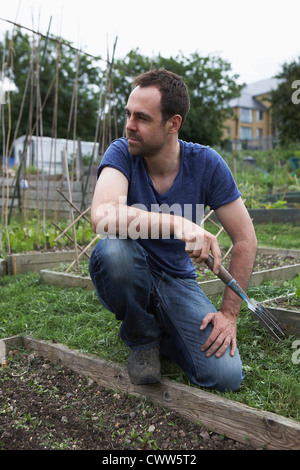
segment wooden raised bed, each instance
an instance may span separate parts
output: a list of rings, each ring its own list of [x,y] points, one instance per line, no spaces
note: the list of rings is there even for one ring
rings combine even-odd
[[[93,283],[89,277],[85,277],[73,274],[60,272],[52,270],[42,269],[40,272],[41,281],[47,283],[57,286],[66,287],[81,287],[89,290],[94,289]],[[300,264],[293,265],[256,272],[253,273],[250,280],[249,285],[250,286],[262,284],[266,280],[275,280],[282,281],[292,279],[300,273]],[[213,280],[200,282],[199,284],[206,295],[216,295],[224,293],[225,285],[220,279]]]
[[[285,209],[278,208],[273,209],[248,209],[249,214],[254,223],[254,224],[281,223],[290,223],[295,224],[300,222],[300,210],[297,208],[283,208]],[[210,217],[211,220],[218,222],[218,218],[214,212]]]
[[[300,308],[294,308],[284,307],[280,306],[280,301],[286,299],[291,298],[295,294],[289,294],[285,296],[281,296],[271,299],[269,299],[261,303],[274,315],[274,317],[285,327],[285,331],[287,335],[292,334],[300,338]],[[275,304],[278,303],[278,305]]]
[[[4,259],[0,258],[0,277],[3,276],[5,276],[7,273],[6,263]]]
[[[136,386],[131,383],[125,366],[98,358],[92,355],[84,354],[78,352],[60,344],[37,340],[27,336],[18,336],[1,340],[9,347],[17,347],[24,346],[29,350],[34,350],[40,355],[54,362],[60,361],[65,366],[72,370],[90,378],[102,386],[128,393],[145,396],[158,405],[170,408],[178,412],[183,416],[193,421],[199,421],[207,428],[242,443],[246,440],[255,447],[278,450],[300,450],[300,423],[290,419],[282,417],[273,413],[257,410],[243,404],[226,399],[212,393],[201,390],[197,388],[171,382],[165,379],[159,384],[143,386]]]
[[[54,268],[61,263],[65,263],[72,262],[75,256],[75,251],[60,251],[48,252],[26,253],[15,254],[9,255],[5,258],[7,274],[11,274],[15,275],[30,272],[38,272],[42,269],[47,268]]]

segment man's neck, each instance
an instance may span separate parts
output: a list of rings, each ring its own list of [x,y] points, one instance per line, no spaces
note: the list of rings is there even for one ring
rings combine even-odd
[[[181,158],[180,144],[177,141],[176,150],[174,147],[173,152],[165,152],[153,157],[147,159],[147,157],[144,159],[149,175],[156,190],[161,194],[163,194],[170,189],[173,184],[176,177],[179,171]]]
[[[148,157],[143,157],[148,171],[151,177],[162,177],[167,176],[171,174],[178,173],[180,165],[181,155],[180,146],[178,139],[173,143],[172,141],[171,145],[167,145],[163,148],[161,152],[155,156],[147,158]]]

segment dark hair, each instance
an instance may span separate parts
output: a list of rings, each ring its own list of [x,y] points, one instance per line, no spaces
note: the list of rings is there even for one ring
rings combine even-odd
[[[163,121],[164,123],[170,118],[176,114],[179,114],[182,118],[182,125],[190,109],[190,102],[189,95],[186,84],[184,82],[179,76],[174,73],[162,68],[151,70],[136,77],[133,82],[132,87],[140,86],[141,87],[156,86],[161,93],[161,109]]]

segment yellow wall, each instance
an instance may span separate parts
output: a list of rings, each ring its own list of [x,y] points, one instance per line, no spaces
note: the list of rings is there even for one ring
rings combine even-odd
[[[252,112],[252,123],[241,122],[240,117],[240,108],[237,107],[233,109],[234,116],[227,119],[224,123],[225,126],[224,131],[224,139],[240,139],[240,126],[252,128],[252,138],[255,139],[259,138],[258,135],[257,130],[261,128],[261,132],[260,136],[263,137],[271,136],[272,134],[271,114],[269,109],[271,104],[269,100],[265,100],[265,98],[268,98],[268,94],[264,94],[255,98],[259,101],[268,109],[263,111],[262,112],[262,120],[257,120],[257,111],[253,109]],[[238,122],[237,137],[236,134],[236,122],[234,118],[237,115],[239,121]]]

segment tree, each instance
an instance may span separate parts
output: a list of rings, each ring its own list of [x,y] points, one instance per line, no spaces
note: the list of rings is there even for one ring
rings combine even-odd
[[[292,61],[290,64],[286,63],[282,66],[282,70],[277,77],[282,80],[277,89],[271,92],[272,112],[274,129],[278,134],[280,144],[285,145],[298,142],[300,141],[300,104],[299,100],[300,78],[300,56],[297,61]]]
[[[42,38],[36,35],[31,38],[17,29],[12,39],[6,34],[4,42],[0,44],[0,53],[4,60],[3,67],[6,71],[6,76],[11,78],[18,90],[10,93],[9,106],[4,105],[5,109],[5,139],[10,138],[11,144],[19,118],[20,118],[17,136],[29,134],[34,128],[34,134],[64,138],[79,138],[83,140],[94,140],[98,109],[99,93],[103,73],[98,62],[92,58],[71,48],[71,44],[58,38]],[[40,114],[42,108],[42,119],[38,121],[38,126],[34,127]]]
[[[221,143],[223,132],[223,123],[227,116],[226,103],[232,98],[238,96],[240,88],[236,83],[237,75],[230,75],[231,68],[230,64],[218,57],[211,56],[207,57],[201,57],[198,52],[193,53],[190,57],[186,57],[181,53],[174,58],[165,58],[160,55],[151,59],[142,56],[137,49],[131,51],[124,59],[116,62],[114,69],[113,83],[116,96],[116,104],[118,111],[118,128],[121,133],[124,125],[124,108],[130,91],[130,87],[133,77],[155,67],[163,67],[183,77],[189,89],[191,105],[191,110],[181,131],[180,137],[185,140],[197,142],[207,145],[217,145]]]
[[[141,55],[137,49],[130,52],[123,58],[106,65],[85,54],[75,50],[70,43],[60,38],[47,38],[36,35],[30,37],[17,29],[12,39],[6,34],[4,42],[0,44],[0,54],[4,59],[5,75],[11,77],[18,90],[10,93],[10,106],[5,106],[5,139],[12,143],[19,117],[22,110],[17,136],[29,133],[34,128],[34,135],[40,135],[71,139],[76,138],[93,141],[97,128],[100,151],[104,151],[112,138],[123,136],[125,120],[124,110],[131,88],[133,77],[152,68],[163,67],[170,70],[184,78],[189,89],[191,104],[191,110],[179,136],[185,140],[198,142],[208,145],[217,145],[221,143],[227,101],[238,95],[240,87],[236,83],[237,75],[232,75],[230,64],[217,56],[201,57],[197,51],[187,58],[181,52],[175,57],[165,58],[160,55],[150,58]],[[100,111],[101,131],[97,126]],[[42,120],[37,120],[41,111],[42,106]],[[33,128],[37,121],[39,126]],[[100,95],[102,99],[99,104]]]

